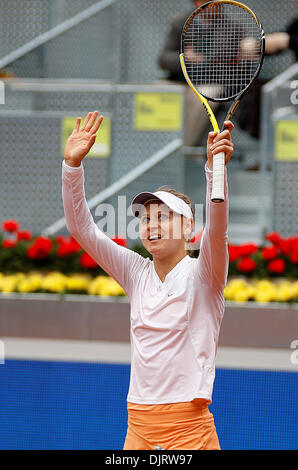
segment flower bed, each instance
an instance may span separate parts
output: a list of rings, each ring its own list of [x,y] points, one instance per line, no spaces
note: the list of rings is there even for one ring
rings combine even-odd
[[[274,302],[285,302],[294,303],[298,302],[298,281],[290,281],[282,279],[272,281],[267,279],[261,280],[249,280],[241,278],[236,278],[234,279],[230,279],[227,284],[225,290],[225,299],[229,301],[243,302],[254,301],[263,303]]]
[[[62,294],[69,293],[120,296],[125,295],[123,289],[101,269],[88,253],[83,250],[73,237],[46,237],[38,235],[32,235],[28,230],[20,230],[19,223],[15,220],[7,220],[2,223],[3,232],[0,236],[0,292],[53,292]],[[262,246],[258,246],[252,243],[240,245],[229,245],[229,278],[225,291],[226,300],[242,302],[247,301],[270,302],[298,302],[298,236],[283,238],[276,232],[267,235]],[[131,248],[144,256],[150,256],[142,246],[137,245]],[[114,237],[112,241],[126,247],[126,240],[120,237]],[[194,256],[198,256],[198,251],[194,251]]]
[[[15,274],[5,275],[0,272],[0,292],[7,293],[13,292],[28,293],[46,293],[95,295],[108,296],[124,296],[125,293],[121,286],[112,278],[107,276],[101,275],[95,277],[85,274],[65,275],[59,272],[53,272],[46,274],[41,274],[37,272],[33,272],[25,274],[20,272]]]
[[[275,232],[266,235],[264,243],[261,247],[254,244],[233,245],[229,245],[229,275],[233,276],[241,274],[249,278],[270,278],[274,279],[282,276],[282,277],[296,280],[298,277],[298,236],[294,236],[287,238],[282,238],[279,233]]]
[[[89,274],[93,277],[106,274],[92,258],[89,254],[84,251],[72,236],[66,237],[61,236],[53,237],[47,237],[39,235],[33,235],[29,230],[20,230],[19,223],[14,220],[7,220],[2,223],[3,234],[0,233],[0,270],[3,274],[26,273],[38,271],[42,273],[57,272],[68,275],[81,273]],[[124,238],[116,237],[112,239],[120,245],[127,246]]]

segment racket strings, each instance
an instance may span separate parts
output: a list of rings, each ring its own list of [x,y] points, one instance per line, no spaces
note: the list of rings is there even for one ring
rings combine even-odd
[[[240,93],[250,82],[258,69],[261,58],[261,49],[262,33],[259,26],[251,14],[242,8],[235,5],[222,3],[212,5],[198,12],[189,23],[184,33],[183,40],[183,50],[186,69],[190,79],[199,92],[207,98],[216,99],[228,99]]]

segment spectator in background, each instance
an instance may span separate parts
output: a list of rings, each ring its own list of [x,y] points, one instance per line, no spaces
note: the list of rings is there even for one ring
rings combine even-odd
[[[261,97],[262,87],[268,80],[258,78],[250,91],[245,96],[239,110],[238,119],[239,127],[246,132],[252,137],[257,139],[260,138]],[[282,53],[284,51],[290,49],[294,52],[296,61],[298,61],[298,15],[293,19],[289,24],[284,32],[275,32],[266,34],[265,51],[265,56],[271,56]]]
[[[188,10],[190,11],[180,13],[173,17],[170,26],[164,45],[158,59],[158,63],[161,69],[168,71],[168,79],[172,81],[181,82],[185,83],[185,79],[183,73],[181,69],[179,58],[180,50],[180,39],[183,27],[187,19],[190,15],[192,10]],[[201,0],[193,0],[192,2],[194,9],[198,8],[207,1]]]
[[[294,51],[296,63],[298,60],[298,14],[291,22],[287,27],[285,32],[276,32],[266,35],[266,55],[273,55],[281,52],[285,50],[290,49]]]
[[[177,14],[172,20],[170,26],[164,45],[158,57],[158,62],[160,69],[168,71],[167,80],[171,83],[181,83],[186,85],[185,79],[181,69],[179,57],[180,49],[180,38],[183,27],[192,10]],[[201,138],[209,123],[206,113],[204,111],[200,102],[194,94],[190,87],[186,86],[185,123],[185,130],[184,145],[190,146],[202,145]],[[259,77],[250,91],[244,98],[241,107],[237,114],[237,118],[240,128],[249,134],[250,136],[258,139],[260,136],[260,110],[261,90],[263,85],[268,81]],[[270,34],[266,34],[266,47],[265,52],[267,56],[278,54],[287,49],[294,50],[296,62],[298,59],[298,15],[289,23],[285,32],[275,32]],[[208,0],[194,0],[190,3],[193,9],[198,8]],[[209,102],[214,110],[218,104]]]
[[[189,146],[203,145],[200,138],[209,124],[209,120],[204,110],[200,101],[186,84],[184,76],[180,64],[179,56],[180,52],[180,39],[184,24],[193,10],[204,4],[208,0],[193,0],[191,3],[193,8],[186,12],[180,13],[172,19],[168,33],[166,37],[164,45],[158,57],[158,64],[161,69],[168,72],[167,80],[171,83],[181,83],[186,85],[185,128],[184,145]],[[214,108],[219,105],[216,103],[209,103]]]

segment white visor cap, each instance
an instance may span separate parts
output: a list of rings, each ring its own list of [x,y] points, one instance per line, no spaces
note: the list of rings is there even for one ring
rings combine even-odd
[[[142,192],[135,196],[132,202],[132,211],[135,216],[139,218],[142,207],[149,201],[153,201],[162,202],[166,205],[173,211],[184,216],[184,217],[193,219],[193,215],[190,206],[184,201],[180,198],[166,191],[158,191],[153,193],[151,192]]]

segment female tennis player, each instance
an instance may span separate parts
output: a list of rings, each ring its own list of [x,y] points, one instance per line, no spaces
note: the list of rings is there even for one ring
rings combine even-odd
[[[67,226],[70,233],[98,264],[122,286],[130,299],[131,309],[131,373],[129,390],[127,398],[128,424],[126,439],[124,445],[124,450],[178,449],[182,450],[221,449],[213,418],[207,406],[211,403],[215,369],[215,360],[220,326],[224,312],[224,290],[228,269],[227,231],[228,215],[227,172],[225,167],[225,203],[214,203],[210,200],[212,181],[212,164],[213,154],[225,152],[227,164],[234,150],[230,134],[234,124],[227,120],[225,130],[219,134],[210,131],[207,143],[207,160],[205,168],[207,182],[206,203],[206,219],[198,258],[191,258],[187,253],[187,245],[193,226],[193,215],[189,199],[176,191],[159,190],[155,193],[147,192],[138,194],[132,202],[133,213],[140,218],[140,237],[145,247],[152,255],[152,260],[146,259],[129,249],[118,245],[102,232],[95,223],[86,202],[84,187],[84,170],[82,161],[94,143],[103,117],[95,111],[88,114],[83,123],[78,118],[74,129],[66,144],[65,155],[62,165],[62,194]]]

